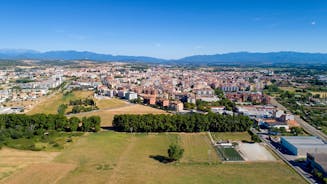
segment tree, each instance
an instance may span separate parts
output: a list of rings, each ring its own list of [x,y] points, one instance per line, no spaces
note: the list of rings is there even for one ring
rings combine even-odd
[[[168,156],[171,161],[177,161],[181,159],[183,155],[184,151],[183,147],[182,149],[178,144],[171,144],[168,149]]]
[[[292,134],[293,133],[295,135],[297,135],[302,134],[303,130],[301,127],[291,127],[290,129]]]
[[[68,106],[66,104],[63,104],[59,105],[57,112],[59,115],[64,115],[66,110]]]
[[[223,98],[224,97],[224,93],[220,88],[216,88],[215,90],[214,88],[215,95],[220,98]]]

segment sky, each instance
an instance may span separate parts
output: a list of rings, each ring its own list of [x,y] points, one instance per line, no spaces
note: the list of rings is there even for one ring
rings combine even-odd
[[[89,51],[108,54],[121,55],[149,56],[170,59],[180,58],[185,56],[201,54],[212,54],[243,51],[256,52],[287,51],[312,52],[327,52],[327,0],[114,0],[0,0],[0,48],[23,49],[31,49],[40,51],[61,50],[68,50]]]

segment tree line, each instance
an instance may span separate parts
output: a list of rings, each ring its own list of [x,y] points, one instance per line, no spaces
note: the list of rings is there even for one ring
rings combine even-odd
[[[45,134],[49,131],[68,132],[76,131],[89,132],[96,132],[100,130],[100,126],[101,120],[99,116],[84,117],[81,119],[74,117],[68,118],[64,116],[57,114],[37,114],[33,115],[19,114],[0,114],[0,143],[8,139],[31,138]]]
[[[71,100],[69,101],[69,105],[73,106],[76,105],[83,105],[88,106],[86,105],[94,106],[96,105],[95,101],[93,99],[87,98],[85,99],[81,99]]]
[[[201,132],[205,131],[222,132],[240,132],[248,130],[253,124],[253,121],[246,116],[240,115],[222,115],[213,113],[203,114],[199,114],[195,113],[193,114],[176,114],[172,115],[168,114],[162,114],[156,115],[152,114],[140,115],[133,115],[129,114],[119,115],[115,115],[113,121],[113,126],[117,131],[130,132],[130,131],[137,132]]]

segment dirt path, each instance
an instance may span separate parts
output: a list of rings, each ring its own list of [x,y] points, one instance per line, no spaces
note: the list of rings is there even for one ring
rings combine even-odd
[[[131,150],[134,148],[136,141],[137,138],[133,136],[129,141],[129,143],[128,145],[121,155],[117,161],[116,166],[115,166],[111,175],[108,183],[119,183],[120,179],[119,172],[120,172],[122,167],[126,161],[128,156],[131,156]]]

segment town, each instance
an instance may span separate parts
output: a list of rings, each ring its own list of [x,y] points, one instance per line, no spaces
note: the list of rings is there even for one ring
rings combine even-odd
[[[0,114],[23,114],[46,113],[46,104],[52,98],[56,99],[55,95],[60,95],[64,98],[70,95],[85,94],[82,98],[73,98],[61,104],[51,105],[52,111],[70,117],[74,115],[81,116],[98,115],[102,121],[101,125],[103,129],[118,126],[122,126],[130,132],[141,130],[141,127],[125,127],[118,122],[115,111],[119,111],[122,106],[126,105],[141,108],[152,108],[148,113],[161,114],[189,115],[196,114],[200,115],[215,114],[228,117],[245,116],[251,120],[252,124],[248,132],[251,139],[246,140],[225,138],[218,133],[208,131],[208,137],[218,156],[223,162],[276,161],[276,156],[290,166],[308,182],[312,183],[322,181],[326,173],[327,147],[327,135],[326,114],[327,100],[326,92],[316,92],[317,85],[313,84],[312,80],[326,85],[326,75],[297,75],[291,72],[273,68],[251,68],[224,66],[212,67],[193,67],[170,65],[159,65],[139,63],[117,62],[100,63],[86,60],[84,61],[74,61],[69,65],[65,66],[44,64],[45,65],[34,64],[36,61],[23,61],[24,65],[3,67],[0,72],[1,84],[1,103]],[[307,120],[305,114],[318,107],[324,111],[319,124],[314,120]],[[284,95],[289,95],[288,99],[295,99],[295,103],[303,110],[293,109],[287,102],[280,99]],[[106,106],[100,105],[105,102],[110,103],[114,102],[121,104],[116,106]],[[109,110],[114,111],[115,118],[107,119]],[[136,110],[131,109],[123,112],[137,114]]]
[[[0,8],[0,184],[212,184],[327,184],[327,9],[327,0],[213,0],[27,0],[2,0]]]

